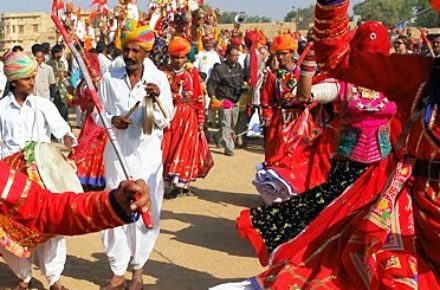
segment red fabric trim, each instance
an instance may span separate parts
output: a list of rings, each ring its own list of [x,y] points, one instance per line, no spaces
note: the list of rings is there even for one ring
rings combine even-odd
[[[241,212],[239,217],[236,220],[237,229],[242,239],[248,239],[255,251],[257,255],[262,266],[267,266],[269,261],[269,254],[266,248],[263,240],[258,232],[253,227],[250,215],[250,209],[246,209]]]

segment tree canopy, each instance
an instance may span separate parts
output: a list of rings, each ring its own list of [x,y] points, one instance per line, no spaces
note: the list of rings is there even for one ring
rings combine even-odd
[[[218,22],[221,24],[229,24],[234,23],[235,17],[235,16],[241,12],[232,11],[230,12],[223,12],[220,16]],[[245,13],[246,21],[246,22],[251,23],[266,23],[271,22],[271,19],[267,17],[257,16],[249,16]]]
[[[386,25],[393,25],[405,22],[411,20],[413,13],[413,9],[424,12],[418,15],[413,23],[409,22],[410,25],[414,26],[433,27],[438,26],[438,15],[434,10],[430,8],[429,2],[425,0],[365,0],[365,1],[354,6],[354,13],[362,16],[362,20],[375,20],[383,22]]]
[[[301,29],[308,29],[309,25],[309,23],[313,23],[314,19],[314,5],[309,6],[311,7],[305,8],[299,8],[298,10],[294,9],[286,14],[284,18],[284,21],[289,22],[294,22],[298,21],[298,27]]]

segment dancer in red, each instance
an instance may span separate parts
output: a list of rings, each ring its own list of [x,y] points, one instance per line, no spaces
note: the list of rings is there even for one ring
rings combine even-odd
[[[382,93],[367,90],[350,84],[336,82],[318,85],[322,91],[314,91],[314,101],[324,103],[339,99],[341,131],[339,135],[337,148],[331,162],[332,166],[326,182],[288,200],[283,202],[243,211],[237,221],[240,233],[244,237],[248,238],[256,250],[263,265],[268,263],[269,254],[279,251],[283,244],[294,238],[304,230],[307,230],[309,224],[335,200],[340,200],[352,194],[352,188],[361,189],[374,196],[378,194],[384,185],[385,178],[394,164],[391,152],[391,121],[396,109],[396,105],[388,100]],[[381,25],[378,30],[375,25],[368,23],[358,29],[350,44],[354,47],[372,46],[369,42],[369,33],[376,33],[379,37],[388,34]],[[374,48],[376,53],[387,54],[390,46],[382,44]],[[380,177],[372,179],[371,175]]]
[[[416,55],[382,55],[374,52],[374,43],[389,43],[388,37],[381,38],[377,33],[369,33],[370,44],[361,49],[350,47],[348,32],[348,16],[349,0],[329,1],[319,0],[316,9],[316,54],[319,65],[333,76],[343,80],[357,83],[369,88],[383,91],[398,104],[399,111],[406,126],[399,141],[407,153],[390,176],[380,195],[368,200],[369,191],[353,192],[357,195],[348,196],[322,213],[298,238],[280,247],[272,258],[271,269],[251,280],[252,289],[285,289],[291,287],[303,289],[321,288],[338,289],[440,289],[440,257],[438,249],[440,216],[439,183],[439,121],[437,110],[440,98],[440,71],[437,59]],[[377,175],[371,178],[377,180],[384,177]]]
[[[338,121],[336,109],[328,106],[331,110],[331,115],[324,106],[315,103],[306,107],[293,122],[289,135],[286,135],[286,139],[289,140],[289,145],[285,147],[285,151],[282,157],[278,158],[276,164],[267,165],[263,164],[258,166],[256,177],[253,183],[267,204],[284,201],[295,195],[306,191],[325,182],[331,167],[330,158],[336,147],[337,143],[335,138],[338,127]],[[306,60],[301,63],[301,75],[313,76],[316,69],[316,64],[313,51],[308,49],[304,56]],[[319,77],[314,79],[318,82],[323,78]]]
[[[69,155],[69,159],[75,161],[77,168],[77,174],[81,183],[86,191],[90,189],[105,187],[103,154],[107,139],[106,130],[98,126],[95,122],[92,115],[94,106],[91,97],[88,93],[87,87],[84,81],[81,81],[76,90],[76,102],[86,114],[84,125],[78,138],[78,145],[73,152]],[[86,58],[90,72],[96,83],[99,82],[101,75],[99,61],[97,55],[92,53],[87,53]]]
[[[187,56],[190,51],[191,47],[190,43],[182,37],[174,37],[169,44],[169,52],[171,59],[170,67],[167,73],[171,86],[175,108],[175,115],[169,127],[164,130],[163,149],[164,178],[180,191],[187,190],[191,181],[205,177],[213,165],[213,161],[203,129],[205,119],[204,104],[204,100],[201,91],[201,85],[199,75],[197,70],[187,64]]]
[[[296,86],[299,75],[299,70],[294,61],[293,56],[297,49],[298,45],[296,40],[290,34],[283,34],[274,38],[272,45],[272,52],[277,55],[279,63],[279,69],[275,72],[269,72],[261,90],[261,105],[263,109],[263,118],[267,129],[266,133],[265,162],[265,166],[277,165],[277,162],[283,159],[286,150],[290,145],[291,140],[289,138],[294,122],[301,111],[291,107],[294,98],[293,91]]]

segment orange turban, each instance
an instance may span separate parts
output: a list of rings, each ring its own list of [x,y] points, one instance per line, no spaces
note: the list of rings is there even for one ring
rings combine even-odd
[[[273,53],[276,53],[282,51],[296,51],[298,47],[298,42],[289,34],[283,34],[275,37],[273,40],[271,49]]]
[[[185,39],[181,37],[177,36],[170,41],[168,48],[168,51],[171,56],[176,56],[180,57],[183,56],[187,56],[191,50],[191,44]]]

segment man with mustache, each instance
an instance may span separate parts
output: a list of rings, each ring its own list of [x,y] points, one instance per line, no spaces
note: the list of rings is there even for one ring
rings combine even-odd
[[[130,289],[142,289],[142,280],[143,268],[153,248],[159,232],[159,218],[163,195],[163,185],[162,174],[163,170],[161,145],[164,128],[168,126],[173,112],[173,105],[170,88],[166,75],[154,67],[144,65],[144,61],[154,46],[155,34],[146,26],[141,26],[138,22],[129,20],[122,29],[121,38],[125,66],[117,68],[103,75],[99,88],[99,94],[103,102],[105,113],[105,117],[115,129],[116,138],[120,144],[123,157],[127,162],[129,169],[135,179],[143,179],[149,184],[151,191],[151,212],[153,224],[153,228],[147,229],[141,219],[133,224],[104,231],[102,237],[105,250],[114,276],[110,282],[104,289],[125,289],[125,281],[124,276],[129,266],[133,267],[133,276],[130,285]],[[125,178],[117,157],[109,141],[104,152],[105,175],[108,188],[112,188]],[[125,116],[135,105],[139,101],[143,104],[145,96],[158,97],[167,114],[166,118],[155,103],[153,111],[154,129],[150,135],[143,133],[143,109],[140,105],[129,117]]]

